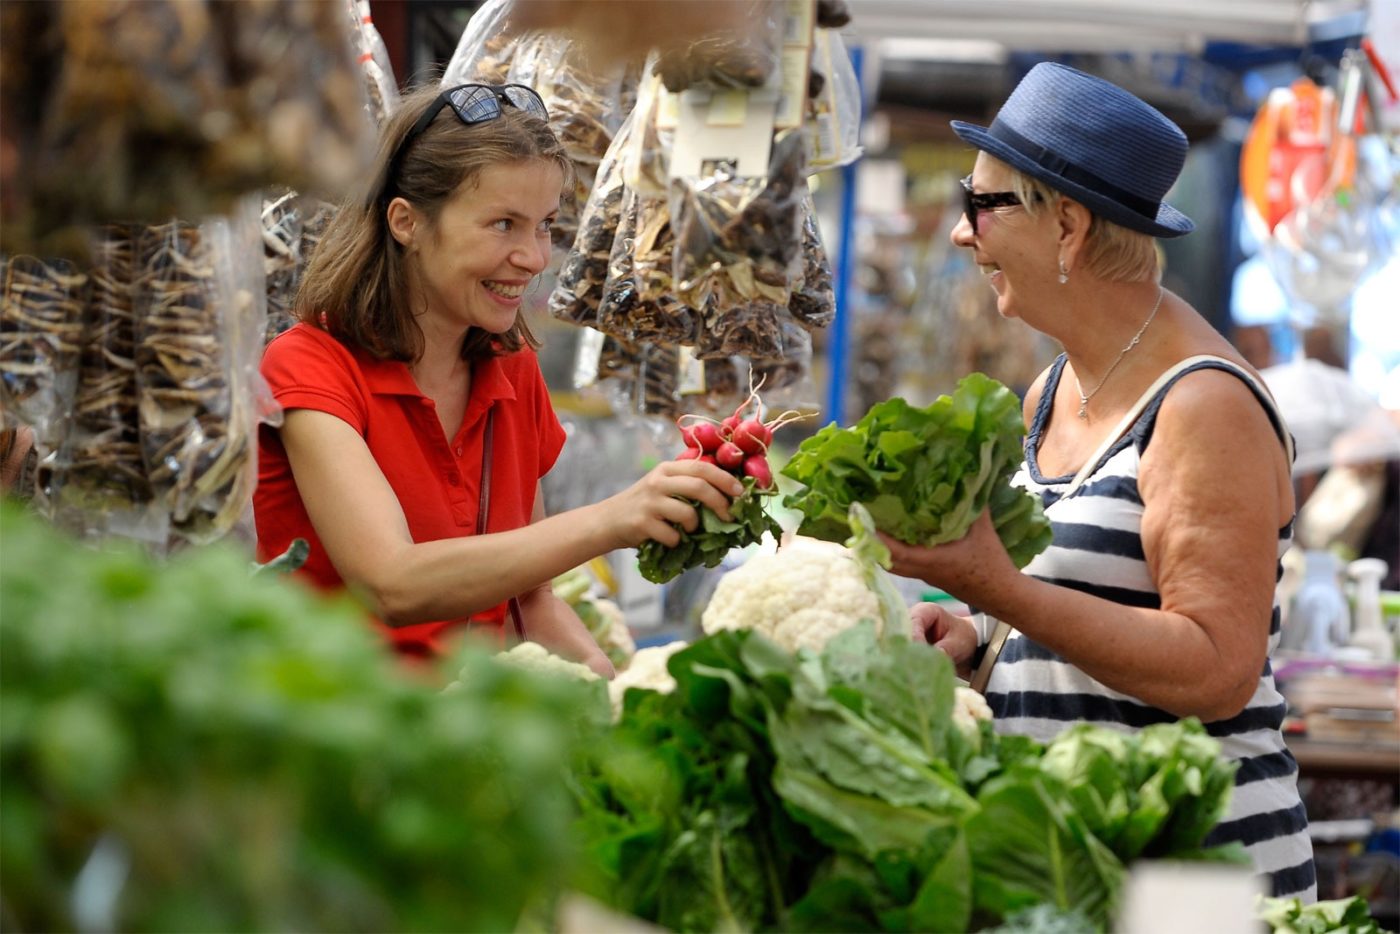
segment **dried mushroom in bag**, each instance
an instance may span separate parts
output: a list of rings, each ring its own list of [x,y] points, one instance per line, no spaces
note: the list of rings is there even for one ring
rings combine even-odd
[[[59,73],[40,130],[40,146],[27,169],[34,194],[36,235],[77,256],[88,247],[86,232],[78,233],[87,222],[168,215],[174,208],[194,205],[201,209],[226,206],[224,179],[203,177],[202,162],[220,139],[211,140],[206,124],[227,130],[234,121],[227,107],[227,75],[207,3],[163,0],[134,4],[112,0],[57,4]],[[220,124],[209,121],[210,115],[224,118]]]
[[[597,326],[598,312],[608,278],[612,248],[620,218],[625,190],[620,156],[627,146],[636,123],[636,111],[624,121],[601,162],[594,187],[587,200],[580,216],[579,229],[572,248],[563,261],[549,300],[549,310],[553,317],[576,325]]]
[[[551,34],[533,34],[519,44],[507,81],[533,87],[546,104],[551,128],[559,139],[575,169],[574,185],[563,200],[551,232],[554,245],[568,248],[574,241],[578,227],[578,217],[594,185],[599,166],[626,114],[618,104],[628,77],[626,68],[620,65],[603,68],[593,67],[577,45],[564,37]]]
[[[194,0],[88,0],[58,5],[60,71],[45,113],[40,146],[20,175],[34,193],[35,237],[46,238],[76,255],[88,246],[84,230],[89,223],[143,221],[226,212],[242,194],[275,183],[337,195],[360,175],[371,158],[372,129],[362,107],[364,94],[359,71],[351,57],[346,18],[340,4],[309,1],[247,0],[235,3]]]
[[[251,492],[252,435],[248,410],[252,401],[236,374],[232,350],[237,319],[254,317],[254,296],[247,288],[237,288],[220,266],[230,243],[216,224],[202,226],[176,222],[146,230],[140,242],[141,282],[137,297],[140,311],[136,357],[142,451],[154,493],[170,515],[173,529],[195,542],[217,537],[229,528],[241,512]]]
[[[683,413],[679,393],[679,351],[675,347],[657,344],[640,346],[634,401],[634,410],[637,414],[674,419]]]
[[[803,267],[801,284],[793,289],[787,309],[798,323],[811,331],[828,327],[835,318],[836,310],[832,270],[816,224],[816,217],[809,197],[804,208],[803,235]]]
[[[29,425],[39,443],[55,444],[62,437],[73,404],[89,280],[74,264],[62,260],[46,261],[30,256],[16,256],[5,263],[0,317],[0,429]]]
[[[767,178],[737,178],[726,165],[716,165],[708,176],[678,179],[672,184],[671,213],[676,239],[672,265],[679,297],[693,307],[703,307],[712,295],[721,308],[761,300],[787,307],[801,252],[802,205],[806,190],[802,175],[804,143],[801,133],[790,129],[774,137]]]
[[[136,366],[137,331],[135,297],[138,276],[137,243],[141,228],[133,225],[109,225],[93,234],[91,284],[78,377],[74,418],[59,466],[57,505],[62,512],[89,515],[130,511],[146,504],[153,498],[141,451]]]
[[[238,132],[213,149],[203,168],[210,175],[244,179],[231,189],[239,194],[276,182],[306,192],[337,198],[352,187],[371,163],[375,127],[369,116],[364,72],[352,51],[352,25],[341,5],[323,0],[241,0],[209,4],[227,49],[231,84],[231,109],[237,116]],[[175,216],[203,216],[186,211]]]
[[[628,189],[613,245],[609,266],[609,275],[598,310],[598,330],[628,341],[687,344],[695,340],[698,325],[697,314],[678,300],[664,286],[670,284],[647,280],[647,276],[655,276],[658,269],[664,269],[669,281],[669,268],[661,262],[670,258],[667,245],[657,240],[668,235],[669,221],[666,203],[662,200],[643,198]]]
[[[657,71],[668,90],[677,93],[697,85],[721,88],[755,88],[763,85],[778,65],[783,41],[784,10],[782,0],[750,0],[743,12],[743,27],[704,35],[687,45],[664,48],[658,56]]]
[[[291,327],[295,322],[292,307],[300,277],[302,258],[303,223],[296,192],[281,190],[264,199],[261,215],[263,258],[266,279],[267,317],[265,340],[269,340]]]
[[[775,358],[781,355],[783,347],[783,333],[778,317],[787,315],[785,308],[770,302],[758,300],[744,304],[712,309],[706,314],[695,343],[695,355],[703,360],[736,356]]]
[[[297,282],[299,283],[325,232],[339,208],[334,204],[310,198],[303,197],[299,200],[297,210],[302,215],[300,247],[298,261]]]
[[[624,180],[628,186],[649,197],[667,197],[670,186],[670,155],[673,150],[676,129],[663,119],[664,90],[659,77],[654,73],[655,61],[655,55],[644,64],[637,92],[637,102],[629,118],[633,125],[629,141],[622,155]]]
[[[511,0],[486,0],[473,14],[466,25],[440,82],[443,87],[451,87],[466,83],[479,83],[497,85],[507,83],[513,58],[522,33],[511,24]]]
[[[745,395],[736,358],[729,357],[703,360],[704,392],[684,395],[683,403],[687,411],[729,415]]]
[[[756,356],[751,358],[753,383],[764,386],[766,399],[768,391],[787,389],[799,384],[809,373],[812,354],[812,343],[811,334],[789,315],[780,315],[776,318],[779,334],[780,352],[769,357]]]
[[[351,24],[350,34],[356,59],[360,63],[367,99],[367,111],[375,126],[381,125],[398,106],[399,95],[387,49],[379,32],[372,22],[368,0],[344,0]]]

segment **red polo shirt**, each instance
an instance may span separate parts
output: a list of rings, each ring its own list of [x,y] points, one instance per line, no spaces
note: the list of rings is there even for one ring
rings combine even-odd
[[[566,436],[554,412],[535,354],[527,350],[474,363],[469,399],[460,428],[450,441],[444,434],[432,401],[422,394],[404,363],[380,360],[361,350],[346,347],[326,332],[303,323],[278,336],[265,350],[261,369],[274,397],[284,410],[303,408],[329,413],[345,421],[361,435],[398,498],[415,543],[475,534],[486,414],[494,408],[492,485],[488,533],[521,528],[530,522],[539,479],[554,465]],[[306,538],[312,549],[301,576],[324,589],[344,587],[315,533],[295,483],[278,430],[263,425],[259,449],[259,481],[253,496],[259,559],[265,561],[285,551],[295,537]],[[414,654],[437,654],[446,631],[469,622],[460,618],[385,629],[396,648]],[[505,616],[504,604],[471,620],[499,627]]]

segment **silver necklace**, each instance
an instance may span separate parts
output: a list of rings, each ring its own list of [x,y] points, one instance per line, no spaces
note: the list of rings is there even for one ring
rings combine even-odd
[[[1077,414],[1081,420],[1087,420],[1087,406],[1089,401],[1102,387],[1130,350],[1137,346],[1142,336],[1154,318],[1162,302],[1165,287],[1159,286],[1159,292],[1155,303],[1145,322],[1119,354],[1099,381],[1089,392],[1085,394],[1076,372],[1075,377],[1075,383],[1080,399],[1080,403]]]

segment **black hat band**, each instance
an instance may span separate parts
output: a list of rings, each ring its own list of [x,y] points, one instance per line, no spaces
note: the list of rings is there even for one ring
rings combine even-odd
[[[1158,203],[1131,193],[1070,162],[1012,129],[999,119],[995,119],[987,130],[989,135],[1010,146],[1048,171],[1072,183],[1111,199],[1149,220],[1155,222],[1160,207]]]

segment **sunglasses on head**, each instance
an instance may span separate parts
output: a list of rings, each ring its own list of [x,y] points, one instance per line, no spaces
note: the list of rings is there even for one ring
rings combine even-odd
[[[1013,192],[977,193],[973,191],[970,175],[960,180],[963,193],[964,213],[974,233],[978,234],[978,215],[979,211],[1002,207],[1014,206],[1022,204],[1020,198]]]
[[[443,91],[435,98],[401,141],[389,163],[388,176],[391,180],[396,177],[399,164],[411,143],[424,132],[444,107],[450,107],[458,119],[467,126],[490,121],[502,116],[505,104],[548,121],[548,111],[541,97],[530,87],[518,84],[496,86],[477,84],[463,84]]]

